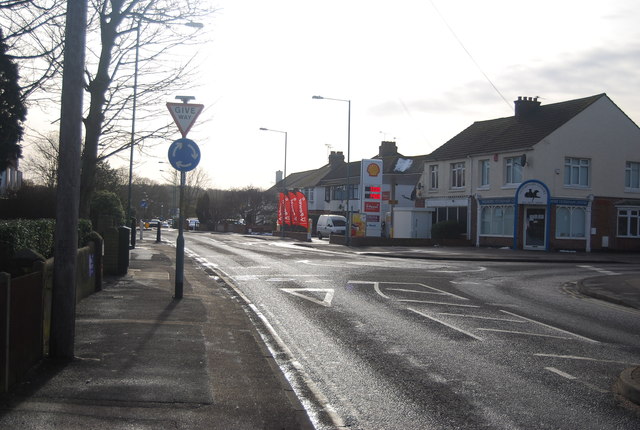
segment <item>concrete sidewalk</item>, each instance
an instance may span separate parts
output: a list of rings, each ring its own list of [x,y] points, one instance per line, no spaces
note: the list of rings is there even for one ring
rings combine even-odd
[[[223,283],[210,277],[187,258],[185,262],[184,298],[174,301],[175,247],[146,240],[132,250],[129,274],[125,277],[108,279],[103,290],[81,301],[77,307],[75,359],[68,363],[56,363],[48,360],[32,372],[27,379],[0,402],[0,428],[5,429],[266,429],[312,429],[313,425],[243,308],[244,303]]]

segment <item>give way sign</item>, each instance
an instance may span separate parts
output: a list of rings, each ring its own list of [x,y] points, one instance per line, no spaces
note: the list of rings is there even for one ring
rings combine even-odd
[[[198,117],[205,106],[201,104],[175,103],[166,103],[167,106],[183,138],[185,138]]]

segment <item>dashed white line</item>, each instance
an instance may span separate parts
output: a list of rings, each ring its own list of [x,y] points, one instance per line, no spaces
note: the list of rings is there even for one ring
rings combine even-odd
[[[620,364],[632,366],[640,366],[640,363],[626,362],[625,361],[607,360],[599,359],[595,358],[578,356],[569,355],[547,354],[541,353],[532,354],[535,356],[564,359],[577,360],[590,361],[606,363]]]
[[[428,301],[415,300],[407,299],[398,299],[397,301],[401,302],[410,303],[432,304],[438,305],[442,305],[460,307],[475,308],[479,308],[480,306],[475,305],[461,304],[444,302]]]

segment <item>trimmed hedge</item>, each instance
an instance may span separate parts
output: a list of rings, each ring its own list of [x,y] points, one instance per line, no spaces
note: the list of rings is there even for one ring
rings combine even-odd
[[[53,256],[54,245],[55,219],[16,219],[14,220],[0,220],[0,269],[5,268],[18,250],[25,249],[31,249],[37,252],[46,258],[49,258]],[[79,246],[84,246],[89,238],[92,230],[92,225],[90,220],[79,220],[78,233]]]

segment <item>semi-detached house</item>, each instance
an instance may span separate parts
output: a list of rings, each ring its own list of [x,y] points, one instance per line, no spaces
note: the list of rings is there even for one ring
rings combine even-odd
[[[593,96],[543,106],[537,98],[521,97],[515,100],[515,116],[476,122],[427,156],[421,178],[416,188],[420,204],[433,209],[433,222],[456,220],[461,224],[468,239],[477,246],[505,246],[519,249],[564,250],[640,250],[640,129],[605,93]]]

